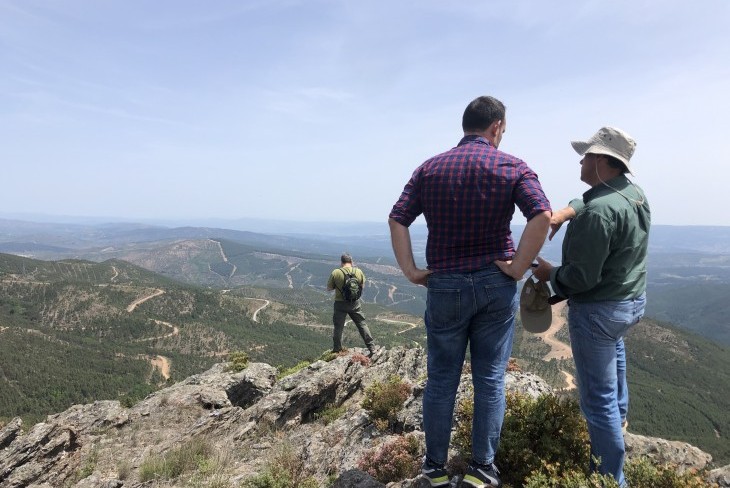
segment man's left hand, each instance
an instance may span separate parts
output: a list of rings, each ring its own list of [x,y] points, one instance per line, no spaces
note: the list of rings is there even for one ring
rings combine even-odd
[[[546,282],[550,280],[550,276],[553,265],[547,261],[538,256],[537,258],[538,266],[533,269],[533,275],[540,281]]]

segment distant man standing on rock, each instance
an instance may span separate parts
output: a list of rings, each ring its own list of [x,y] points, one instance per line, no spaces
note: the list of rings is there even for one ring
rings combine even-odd
[[[493,97],[483,96],[471,101],[461,118],[464,135],[457,147],[428,160],[416,169],[390,213],[389,220],[393,248],[399,266],[409,281],[428,287],[425,320],[428,352],[427,361],[428,377],[423,398],[423,423],[426,439],[426,452],[421,470],[432,486],[449,486],[449,478],[445,466],[449,448],[455,401],[468,343],[470,348],[474,401],[472,436],[472,461],[461,484],[478,488],[503,486],[494,462],[505,411],[504,383],[506,366],[511,353],[517,304],[516,280],[502,272],[494,262],[498,260],[509,260],[510,275],[522,277],[543,245],[550,225],[550,205],[534,172],[521,159],[497,150],[506,128],[505,105]],[[408,226],[421,214],[425,215],[428,231],[426,254],[427,270],[416,268]],[[510,224],[516,205],[528,221],[516,252],[511,236]]]
[[[341,256],[341,267],[332,271],[327,283],[327,290],[335,290],[335,296],[333,318],[334,329],[333,338],[333,352],[339,352],[343,349],[341,344],[345,321],[348,316],[353,320],[371,356],[375,353],[375,343],[365,322],[365,317],[362,312],[362,305],[360,297],[365,281],[365,275],[359,268],[354,267],[352,257],[346,253]]]
[[[581,157],[581,180],[591,187],[581,198],[571,201],[567,207],[555,213],[551,219],[552,237],[565,221],[570,220],[562,246],[562,265],[554,267],[540,258],[534,274],[540,280],[549,281],[556,294],[569,299],[569,332],[577,374],[581,408],[588,425],[592,454],[600,463],[593,468],[602,474],[611,474],[621,486],[626,486],[623,469],[625,450],[622,428],[628,408],[628,390],[626,380],[626,358],[623,338],[630,328],[639,322],[644,313],[646,283],[648,239],[650,227],[650,207],[643,191],[625,175],[631,172],[630,162],[636,143],[625,131],[610,127],[603,127],[588,141],[571,142],[573,147]]]

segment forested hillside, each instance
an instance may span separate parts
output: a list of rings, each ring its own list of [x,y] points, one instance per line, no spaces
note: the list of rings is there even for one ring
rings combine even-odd
[[[331,346],[331,294],[308,286],[297,289],[246,287],[219,290],[182,284],[119,260],[96,263],[78,260],[51,262],[0,254],[0,420],[19,415],[33,421],[77,403],[86,403],[99,399],[120,399],[130,404],[166,383],[180,380],[225,359],[230,352],[244,350],[254,360],[285,366],[316,357]],[[372,331],[379,343],[386,345],[423,340],[423,330],[416,327],[418,319],[371,304],[365,304]],[[355,327],[347,327],[344,340],[347,347],[362,346]]]
[[[19,415],[32,422],[77,403],[86,403],[99,399],[119,399],[128,405],[166,384],[183,379],[225,359],[231,351],[244,350],[252,359],[286,367],[315,358],[331,346],[331,296],[316,282],[331,271],[331,264],[308,255],[296,257],[263,252],[227,244],[227,262],[269,287],[244,285],[228,288],[205,288],[182,284],[120,260],[97,263],[76,260],[51,262],[0,254],[0,420]],[[726,396],[730,368],[728,350],[666,325],[646,319],[627,338],[632,396],[630,423],[633,432],[692,442],[721,460],[730,461],[727,439],[730,431],[730,402]],[[426,344],[421,316],[399,311],[401,305],[421,306],[412,295],[402,294],[389,278],[393,267],[362,262],[369,279],[364,306],[370,327],[378,343],[387,347],[412,343]],[[568,336],[565,326],[547,344],[543,338],[526,332],[518,325],[513,354],[524,369],[537,373],[556,387],[570,387],[574,368],[567,348]],[[345,347],[363,347],[354,326],[345,328]],[[389,308],[380,305],[380,295],[388,295]]]
[[[631,400],[629,420],[632,431],[670,439],[683,440],[712,453],[716,463],[727,464],[730,460],[730,397],[727,392],[730,381],[730,350],[700,337],[672,326],[646,318],[632,330],[626,339],[629,383],[631,390]]]

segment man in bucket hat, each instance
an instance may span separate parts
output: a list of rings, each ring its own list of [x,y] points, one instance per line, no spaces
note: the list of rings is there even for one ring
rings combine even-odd
[[[579,199],[574,200],[565,208],[553,213],[550,239],[565,221],[570,220],[563,243],[561,266],[554,266],[539,258],[534,274],[539,280],[549,281],[556,294],[569,299],[569,326],[571,345],[576,366],[581,408],[587,421],[593,459],[592,468],[603,474],[611,474],[622,487],[626,485],[623,470],[625,452],[622,428],[628,406],[624,344],[623,337],[644,315],[645,301],[648,237],[650,226],[650,208],[643,191],[625,176],[632,171],[630,161],[637,143],[626,133],[618,128],[602,127],[589,141],[573,141],[572,146],[581,157],[581,180],[592,187]]]

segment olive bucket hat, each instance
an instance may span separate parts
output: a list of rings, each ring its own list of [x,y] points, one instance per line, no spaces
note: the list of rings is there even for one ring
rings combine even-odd
[[[551,294],[550,290],[546,282],[536,281],[532,277],[528,278],[523,286],[520,297],[520,312],[523,328],[529,332],[534,333],[541,333],[547,331],[551,325],[552,317],[552,311],[550,303],[548,301]]]

